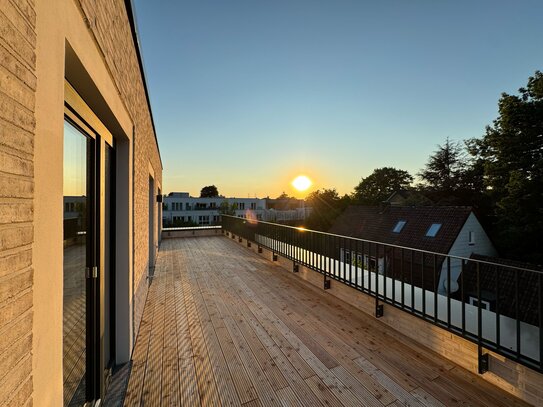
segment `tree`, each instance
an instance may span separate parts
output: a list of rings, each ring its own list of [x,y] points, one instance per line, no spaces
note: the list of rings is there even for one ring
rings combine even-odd
[[[350,204],[351,200],[347,194],[341,198],[335,189],[322,189],[310,193],[306,199],[306,206],[311,208],[311,212],[306,221],[306,226],[310,229],[326,231],[331,227],[336,217]]]
[[[494,239],[503,253],[510,257],[541,264],[543,260],[543,253],[540,248],[541,231],[543,230],[543,213],[541,209],[543,200],[543,72],[537,71],[528,80],[527,87],[519,89],[519,96],[503,93],[498,104],[499,115],[491,126],[487,126],[485,136],[480,140],[472,141],[472,156],[483,161],[485,183],[494,204],[493,213],[497,219],[494,232]]]
[[[275,199],[280,200],[293,199],[297,199],[295,198],[290,196],[285,192],[284,191]]]
[[[422,180],[425,188],[432,191],[453,191],[457,189],[460,183],[462,176],[462,172],[466,166],[466,162],[464,153],[460,143],[450,141],[448,137],[444,145],[438,145],[437,149],[430,157],[424,169],[417,174]]]
[[[390,167],[377,168],[367,177],[362,179],[359,184],[355,187],[353,198],[360,203],[368,205],[377,205],[385,200],[395,191],[409,188],[414,178],[406,171],[397,169]]]
[[[206,186],[201,189],[200,196],[201,198],[205,198],[218,197],[219,195],[217,187],[214,185],[210,185],[212,186]]]

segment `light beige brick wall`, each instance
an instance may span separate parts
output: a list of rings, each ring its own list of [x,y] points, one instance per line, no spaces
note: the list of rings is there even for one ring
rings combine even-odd
[[[33,165],[35,118],[36,66],[36,17],[33,1],[21,0],[0,0],[0,403],[15,406],[24,405],[31,402],[32,390],[32,350],[33,296],[32,291],[33,279],[32,256],[33,230]]]
[[[155,180],[155,196],[158,186],[162,185],[162,167],[156,143],[142,79],[130,29],[129,21],[123,1],[99,0],[80,0],[80,4],[90,29],[94,35],[108,67],[135,126],[134,143],[134,287],[134,332],[137,332],[143,311],[147,288],[149,229],[149,165],[153,169]],[[155,203],[154,219],[157,217],[157,207]]]

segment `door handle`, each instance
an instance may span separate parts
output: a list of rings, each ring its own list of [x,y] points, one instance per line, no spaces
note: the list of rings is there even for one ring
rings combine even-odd
[[[87,267],[85,268],[86,278],[97,278],[98,276],[98,267],[96,266],[92,266],[94,267]]]

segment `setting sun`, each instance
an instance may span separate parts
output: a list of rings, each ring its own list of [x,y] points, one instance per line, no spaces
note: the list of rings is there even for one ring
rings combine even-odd
[[[296,190],[300,191],[304,191],[308,189],[311,186],[312,182],[307,176],[301,175],[297,177],[291,182],[293,186]]]

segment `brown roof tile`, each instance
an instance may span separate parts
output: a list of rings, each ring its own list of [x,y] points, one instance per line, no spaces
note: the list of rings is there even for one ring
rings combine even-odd
[[[336,220],[328,232],[336,234],[424,250],[447,254],[472,210],[470,207],[435,206],[407,207],[390,207],[349,206]],[[435,237],[427,237],[426,232],[433,223],[440,223],[442,226]],[[393,229],[400,219],[407,222],[400,233],[394,233]]]

